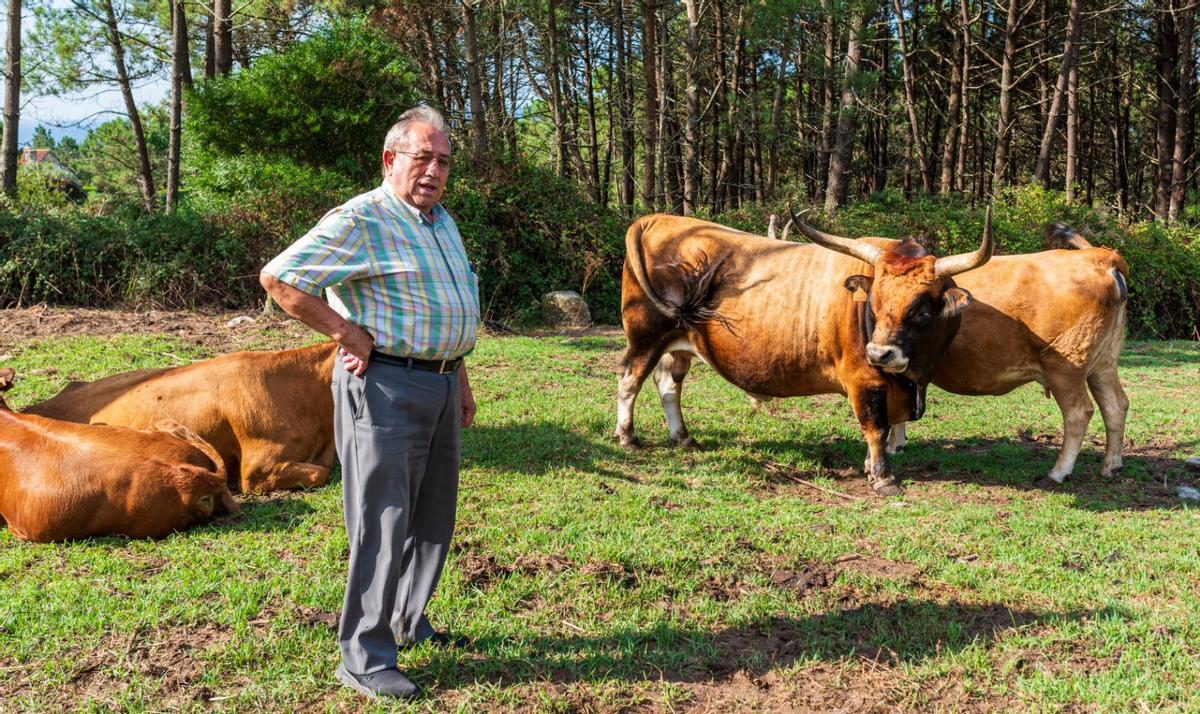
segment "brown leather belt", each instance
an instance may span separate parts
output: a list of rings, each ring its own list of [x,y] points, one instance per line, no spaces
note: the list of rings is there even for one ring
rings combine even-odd
[[[399,357],[380,352],[372,349],[370,360],[403,367],[442,374],[454,372],[462,363],[462,358],[458,358],[442,360],[430,360],[408,357]]]

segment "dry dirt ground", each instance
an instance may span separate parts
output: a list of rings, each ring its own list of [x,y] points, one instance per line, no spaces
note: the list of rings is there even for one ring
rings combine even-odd
[[[264,334],[271,333],[280,343],[288,343],[312,334],[306,327],[276,310],[272,313],[221,311],[178,311],[65,308],[38,306],[29,308],[0,310],[0,347],[9,345],[16,339],[78,335],[104,336],[120,334],[162,334],[176,337],[218,353],[261,347]],[[250,318],[231,325],[231,321],[241,317]]]

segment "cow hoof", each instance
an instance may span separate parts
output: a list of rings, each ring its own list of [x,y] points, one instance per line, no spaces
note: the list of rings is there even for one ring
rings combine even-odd
[[[699,450],[702,448],[699,442],[689,435],[688,437],[675,441],[674,444],[679,448],[691,451]]]
[[[1100,475],[1105,478],[1108,478],[1116,475],[1122,470],[1123,466],[1122,465],[1118,465],[1110,468],[1102,468]]]
[[[1054,490],[1062,486],[1062,483],[1050,478],[1047,476],[1039,479],[1034,483],[1034,487],[1045,490]]]
[[[630,449],[643,449],[643,444],[638,437],[631,435],[617,435],[617,439],[620,445],[621,446]]]
[[[870,483],[871,488],[879,495],[886,497],[898,496],[903,494],[903,490],[896,482],[893,478],[884,478],[875,480]]]
[[[888,456],[894,456],[903,453],[905,448],[903,444],[895,447],[888,447],[885,452]]]

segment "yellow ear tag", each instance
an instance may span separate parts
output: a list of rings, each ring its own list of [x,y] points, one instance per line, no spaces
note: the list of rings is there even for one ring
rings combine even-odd
[[[866,302],[868,299],[868,295],[867,291],[859,288],[853,292],[853,300],[856,302]]]

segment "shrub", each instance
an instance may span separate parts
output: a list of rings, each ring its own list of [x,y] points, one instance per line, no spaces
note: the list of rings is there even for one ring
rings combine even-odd
[[[335,20],[312,37],[291,45],[285,52],[259,57],[250,68],[198,84],[188,96],[185,129],[194,144],[228,156],[261,154],[288,157],[299,163],[327,168],[360,181],[377,174],[383,136],[402,111],[416,104],[415,77],[410,64],[381,31],[362,18]]]
[[[481,304],[488,317],[524,324],[537,322],[541,295],[552,290],[574,289],[586,298],[596,322],[619,322],[620,281],[626,222],[614,213],[590,202],[573,182],[559,178],[547,170],[522,164],[457,167],[446,194],[446,204],[455,216],[466,247],[480,277]]]

